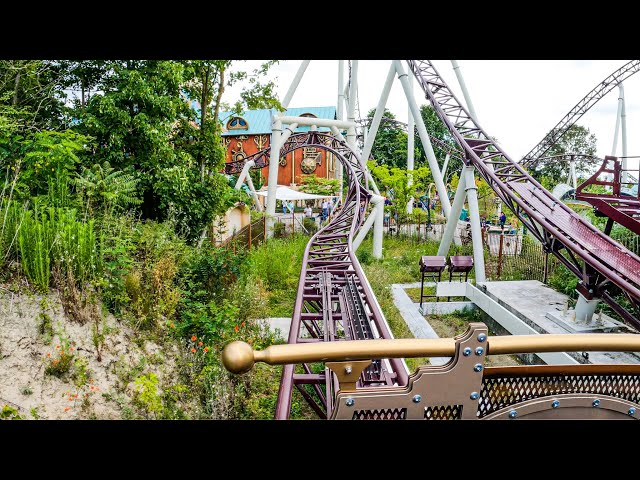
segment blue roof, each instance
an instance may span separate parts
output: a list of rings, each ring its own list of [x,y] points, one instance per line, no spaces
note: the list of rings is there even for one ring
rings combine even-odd
[[[222,136],[235,135],[271,134],[272,130],[272,115],[278,113],[276,109],[258,109],[242,112],[241,116],[228,112],[221,112],[219,117],[223,128]],[[300,116],[306,113],[310,113],[321,119],[336,119],[336,107],[329,106],[323,107],[299,107],[287,109],[282,115],[291,116]],[[248,125],[248,129],[226,130],[227,121],[233,116],[238,116],[245,120]],[[304,132],[309,130],[309,126],[296,127],[296,132]],[[329,131],[329,127],[318,127],[318,131]]]

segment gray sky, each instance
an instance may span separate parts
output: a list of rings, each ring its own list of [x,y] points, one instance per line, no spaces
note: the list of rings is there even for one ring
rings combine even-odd
[[[589,92],[606,77],[625,64],[629,60],[458,60],[481,126],[490,135],[496,137],[507,154],[517,161],[526,153]],[[291,102],[290,107],[335,105],[337,101],[337,60],[313,60],[310,64]],[[577,123],[590,129],[597,137],[597,152],[600,157],[611,154],[618,100],[618,88],[615,88],[586,113]],[[364,60],[359,62],[359,100],[360,116],[364,117],[368,111],[376,106],[390,65],[390,60]],[[628,155],[640,155],[640,73],[631,77],[624,82],[626,110]],[[272,76],[276,81],[279,98],[284,96],[300,64],[300,60],[286,60],[273,67]],[[398,120],[406,122],[408,106],[400,83],[396,78],[387,105]],[[463,98],[450,60],[435,60],[434,65],[459,99]],[[414,94],[418,104],[426,103],[425,96],[414,81]],[[225,100],[232,102],[237,95],[237,89],[229,89]],[[258,65],[257,60],[244,63],[244,68]],[[617,154],[622,155],[621,135],[619,136]]]

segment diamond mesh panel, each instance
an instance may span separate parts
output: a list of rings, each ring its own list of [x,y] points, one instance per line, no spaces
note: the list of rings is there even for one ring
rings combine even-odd
[[[407,408],[402,408],[400,409],[386,409],[364,410],[356,410],[353,415],[352,420],[405,420],[407,415]]]
[[[583,393],[605,395],[626,400],[631,402],[638,403],[640,398],[640,376],[636,374],[631,375],[611,374],[576,375],[560,374],[556,375],[531,375],[524,377],[515,376],[495,377],[484,377],[479,402],[477,416],[481,418],[505,407],[513,404],[532,399],[562,394]]]
[[[448,405],[444,406],[440,406],[426,407],[425,409],[424,418],[428,420],[456,420],[461,418],[462,410],[462,405]]]

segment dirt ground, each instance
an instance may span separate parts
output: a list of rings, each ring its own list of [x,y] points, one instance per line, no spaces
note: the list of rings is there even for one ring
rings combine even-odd
[[[40,295],[15,295],[0,288],[0,409],[6,405],[19,411],[20,417],[32,419],[120,419],[124,408],[130,405],[133,394],[133,383],[132,366],[138,366],[140,371],[152,371],[160,377],[172,370],[171,359],[164,354],[161,362],[154,364],[152,359],[161,357],[158,353],[161,349],[152,342],[137,339],[132,330],[119,323],[110,315],[105,318],[100,328],[105,335],[101,348],[101,361],[96,348],[93,324],[80,325],[66,318],[57,295],[52,291],[44,303]],[[66,345],[73,357],[70,370],[59,377],[45,373],[46,367],[60,356],[60,349]],[[47,315],[51,330],[49,335],[41,333],[43,315]]]

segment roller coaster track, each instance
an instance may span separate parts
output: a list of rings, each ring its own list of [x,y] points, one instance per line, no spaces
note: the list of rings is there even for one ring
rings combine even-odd
[[[602,98],[622,82],[640,70],[640,60],[634,60],[627,63],[607,77],[601,82],[591,91],[561,119],[537,145],[521,159],[520,164],[530,169],[535,168],[538,164],[541,158],[567,131],[584,114]]]
[[[424,60],[408,60],[409,65],[417,80],[437,114],[464,149],[466,156],[465,164],[472,164],[506,205],[544,246],[545,250],[554,254],[579,279],[578,290],[588,299],[599,296],[615,311],[636,329],[640,329],[640,258],[620,244],[587,222],[556,198],[528,174],[521,164],[512,160],[471,117],[454,95],[430,61]],[[615,297],[616,293],[614,286],[621,290],[632,307],[632,312],[618,303]],[[624,75],[620,71],[608,82],[619,81]],[[637,67],[637,63],[629,62],[626,72]],[[598,90],[600,97],[608,86],[604,85]]]
[[[371,197],[366,185],[358,155],[345,143],[328,134],[313,132],[292,134],[281,150],[279,155],[284,156],[294,150],[310,146],[324,149],[334,154],[337,159],[342,162],[349,186],[343,205],[330,222],[311,238],[304,252],[288,342],[290,344],[325,342],[333,342],[343,340],[392,339],[393,336],[352,248],[352,239],[364,220],[364,213]],[[321,371],[314,371],[314,364],[301,363],[302,372],[295,372],[293,364],[284,365],[276,407],[276,420],[289,418],[293,386],[297,389],[321,419],[330,417],[334,408],[334,395],[338,388],[337,376],[327,367],[321,367]],[[408,379],[408,371],[402,359],[375,359],[359,376],[357,381],[358,387],[406,385]],[[246,160],[254,160],[257,165],[268,163],[269,149],[250,155]],[[312,393],[303,385],[312,385]]]

